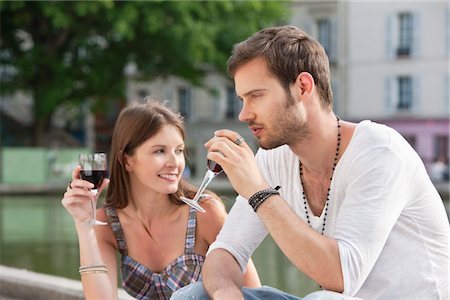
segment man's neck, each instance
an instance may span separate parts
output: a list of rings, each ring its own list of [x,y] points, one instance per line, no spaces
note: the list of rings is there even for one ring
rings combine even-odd
[[[299,158],[304,168],[311,173],[322,174],[328,173],[331,165],[333,163],[336,152],[338,133],[337,122],[335,114],[331,112],[321,117],[310,119],[308,125],[310,132],[309,136],[303,139],[298,141],[294,145],[289,145],[291,149]]]

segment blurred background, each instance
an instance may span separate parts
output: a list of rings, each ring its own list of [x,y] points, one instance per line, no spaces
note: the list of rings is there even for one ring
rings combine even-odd
[[[343,119],[357,122],[366,119],[389,125],[401,133],[420,155],[448,210],[449,204],[450,26],[450,7],[447,1],[133,1],[0,1],[1,22],[0,59],[0,264],[78,280],[78,247],[73,222],[60,202],[80,152],[98,151],[108,153],[114,122],[121,108],[131,101],[142,101],[147,95],[167,100],[172,107],[184,115],[187,127],[188,167],[184,175],[198,185],[206,167],[204,143],[210,138],[215,129],[228,128],[239,132],[256,151],[256,142],[246,126],[237,120],[241,104],[236,98],[233,81],[225,74],[226,62],[233,44],[266,26],[288,24],[298,26],[316,38],[324,47],[330,59],[335,112]],[[320,288],[302,274],[288,261],[269,237],[255,253],[254,259],[263,283],[301,296]],[[233,204],[235,195],[225,176],[212,182],[211,189],[223,196],[228,209]]]

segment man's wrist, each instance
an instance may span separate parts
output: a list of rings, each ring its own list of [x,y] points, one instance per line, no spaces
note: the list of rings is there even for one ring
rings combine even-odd
[[[271,185],[265,182],[262,183],[254,186],[249,186],[245,192],[246,193],[238,193],[242,196],[247,199],[250,199],[251,196],[260,191],[266,189],[271,188]]]
[[[278,190],[282,187],[279,186],[274,187],[276,188],[269,188],[263,189],[253,194],[249,199],[249,204],[252,208],[256,214],[256,212],[260,205],[270,197],[275,195],[279,195],[279,194]]]

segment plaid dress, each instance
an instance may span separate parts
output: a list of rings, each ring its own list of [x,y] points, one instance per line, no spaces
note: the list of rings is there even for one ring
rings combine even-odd
[[[201,271],[205,257],[194,253],[196,220],[196,210],[190,207],[190,210],[187,227],[184,254],[175,259],[159,273],[153,272],[145,266],[128,256],[127,247],[122,228],[115,208],[106,206],[105,210],[108,220],[111,225],[121,256],[121,268],[123,289],[129,294],[135,298],[148,300],[153,299],[169,299],[173,292],[182,287],[199,280]]]

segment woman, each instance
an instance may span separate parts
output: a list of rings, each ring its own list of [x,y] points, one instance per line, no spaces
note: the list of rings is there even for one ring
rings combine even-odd
[[[193,197],[196,190],[181,178],[185,165],[184,148],[185,133],[181,117],[159,103],[151,102],[142,104],[134,104],[122,110],[115,125],[110,156],[110,185],[107,191],[105,206],[97,210],[96,218],[101,221],[108,222],[109,226],[90,226],[90,204],[92,184],[79,178],[80,166],[73,171],[72,180],[62,200],[64,206],[74,218],[80,246],[80,273],[86,299],[116,299],[118,282],[116,251],[120,251],[121,257],[120,263],[123,287],[129,294],[138,299],[168,299],[175,290],[199,279],[205,255],[209,246],[215,239],[225,220],[226,213],[223,205],[216,195],[211,193],[202,203],[207,213],[198,213],[178,199],[182,196]],[[259,287],[260,283],[257,273],[251,260],[245,276],[245,285],[249,287]],[[105,179],[99,190],[100,192],[108,185],[109,180]]]

